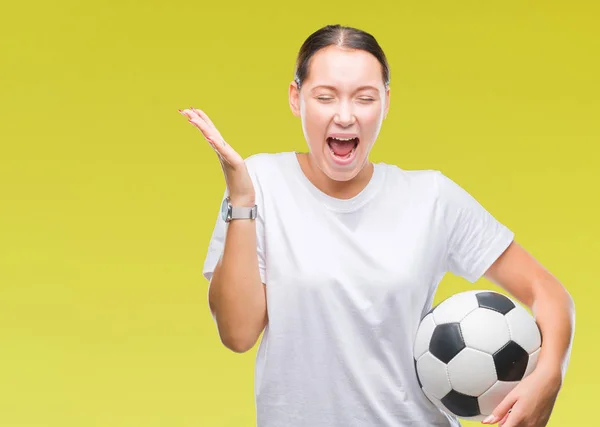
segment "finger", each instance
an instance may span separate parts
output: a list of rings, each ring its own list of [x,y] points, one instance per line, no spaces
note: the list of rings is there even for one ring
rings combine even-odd
[[[196,118],[192,118],[187,121],[191,124],[201,132],[206,139],[211,139],[211,141],[214,141],[214,139],[210,137],[210,131],[207,127],[206,123],[205,123],[200,119]]]
[[[221,136],[210,127],[204,120],[198,117],[194,117],[188,120],[192,125],[200,130],[205,138],[215,149],[220,149],[218,148],[227,146]]]
[[[214,125],[210,120],[205,120],[209,117],[205,114],[201,115],[198,110],[192,107],[188,108],[190,109],[183,110],[188,113],[187,114],[188,118],[194,120],[198,120],[205,123],[208,127],[208,128],[212,128],[214,131],[218,133]]]
[[[216,138],[216,134],[217,132],[200,117],[196,113],[189,111],[188,122],[198,128],[203,134],[206,138],[210,138],[214,141]]]
[[[519,414],[512,411],[508,417],[507,416],[505,423],[501,425],[503,426],[501,427],[517,427],[522,424],[523,420],[523,416]]]
[[[179,110],[180,113],[190,121],[192,121],[195,123],[199,124],[201,127],[204,123],[204,129],[208,131],[211,127],[214,128],[214,126],[210,123],[206,122],[196,111],[194,108],[188,108],[190,109]],[[218,133],[215,128],[212,133]]]
[[[227,143],[215,127],[213,123],[203,111],[192,108],[181,111],[184,116],[188,117],[189,122],[200,130],[205,138],[218,155],[222,163],[235,167],[243,162],[243,160],[239,154],[229,145]]]
[[[228,164],[233,167],[235,167],[243,161],[237,152],[220,137],[216,140],[214,137],[205,135],[205,137],[213,149],[217,154],[222,162]]]
[[[503,400],[494,410],[491,415],[482,421],[483,424],[496,424],[506,416],[509,410],[511,410],[517,400],[517,395],[509,393]]]
[[[198,109],[192,108],[192,112],[193,111],[207,123],[211,126],[213,126],[216,130],[216,127],[209,117],[208,116],[204,111]]]
[[[199,128],[205,137],[217,151],[226,156],[227,156],[227,151],[228,147],[232,152],[233,150],[215,128],[206,115],[204,115],[208,120],[208,121],[204,119],[201,115],[196,112],[200,110],[196,110],[191,113],[193,118],[189,120],[192,124]],[[225,149],[226,151],[222,151]]]
[[[224,146],[227,145],[223,138],[210,119],[205,113],[200,110],[192,108],[188,110],[183,110],[188,112],[190,119],[192,123],[197,124],[205,136],[205,137],[210,138],[216,143],[218,143]]]
[[[507,412],[507,413],[504,417],[498,424],[499,427],[505,427],[505,423],[506,423],[512,411],[512,409]]]
[[[178,110],[180,114],[181,114],[188,119],[190,119],[194,117],[194,112],[189,109],[185,109],[183,110]]]

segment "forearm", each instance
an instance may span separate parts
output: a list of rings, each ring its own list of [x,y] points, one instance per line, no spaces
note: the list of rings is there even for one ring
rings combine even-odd
[[[574,333],[575,321],[575,312],[574,303],[571,297],[562,285],[553,276],[549,275],[535,286],[535,290],[531,307],[533,313],[540,328],[542,336],[542,346],[537,367],[551,375],[555,375],[561,383],[565,375],[571,351]]]
[[[224,345],[234,351],[241,352],[249,350],[256,342],[266,323],[266,296],[259,272],[256,239],[256,226],[254,220],[234,220],[228,224],[223,253],[214,271],[209,290],[209,303],[218,328],[221,339]]]

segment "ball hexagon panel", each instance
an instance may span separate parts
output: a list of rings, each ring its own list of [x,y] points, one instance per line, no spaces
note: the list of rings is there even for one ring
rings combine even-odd
[[[432,335],[436,325],[433,318],[433,314],[428,314],[422,319],[416,334],[413,352],[414,358],[417,359],[421,357],[429,348],[429,344],[431,340]]]
[[[422,388],[435,397],[440,399],[451,391],[451,386],[449,381],[445,363],[434,357],[431,353],[427,352],[420,357],[417,361],[417,370],[419,378],[419,382],[422,384]]]
[[[493,355],[498,380],[510,382],[511,381],[519,381],[524,377],[529,360],[529,355],[521,346],[513,341],[510,341],[501,349]]]
[[[449,378],[452,389],[462,394],[476,397],[480,395],[490,388],[497,380],[493,357],[489,354],[469,348],[465,348],[448,363],[447,368]]]
[[[537,350],[541,345],[542,339],[539,328],[535,320],[527,310],[520,306],[516,306],[515,309],[506,314],[505,319],[506,319],[512,340],[518,344],[529,354],[530,354]]]
[[[518,382],[508,382],[498,381],[484,393],[478,397],[479,406],[480,410],[483,415],[490,415],[503,400],[508,393],[518,385]]]
[[[443,362],[447,363],[461,351],[465,346],[459,323],[444,323],[446,324],[437,325],[434,330],[429,343],[429,352]]]
[[[468,314],[479,306],[476,296],[477,291],[467,291],[455,295],[443,301],[437,306],[432,311],[435,323],[439,325],[446,323],[455,323],[459,322]]]
[[[482,351],[489,354],[493,354],[505,345],[510,339],[510,335],[507,323],[503,315],[497,311],[486,308],[478,308],[466,316],[460,323],[463,339],[467,347]]]
[[[501,314],[505,315],[513,309],[515,308],[515,305],[511,299],[499,293],[490,291],[484,291],[476,294],[477,299],[480,307],[485,308],[496,311]]]

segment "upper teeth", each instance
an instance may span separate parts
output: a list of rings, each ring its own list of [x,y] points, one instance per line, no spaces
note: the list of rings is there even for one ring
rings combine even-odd
[[[333,137],[331,138],[334,139],[342,141],[349,141],[355,139],[354,137],[343,138]]]

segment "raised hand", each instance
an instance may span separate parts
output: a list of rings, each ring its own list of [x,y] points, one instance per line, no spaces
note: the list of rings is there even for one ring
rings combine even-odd
[[[243,159],[225,140],[205,112],[194,108],[188,109],[178,111],[187,118],[189,123],[196,127],[203,135],[217,154],[223,170],[229,195],[231,199],[231,203],[240,206],[252,206],[255,202],[255,193],[253,184]]]

